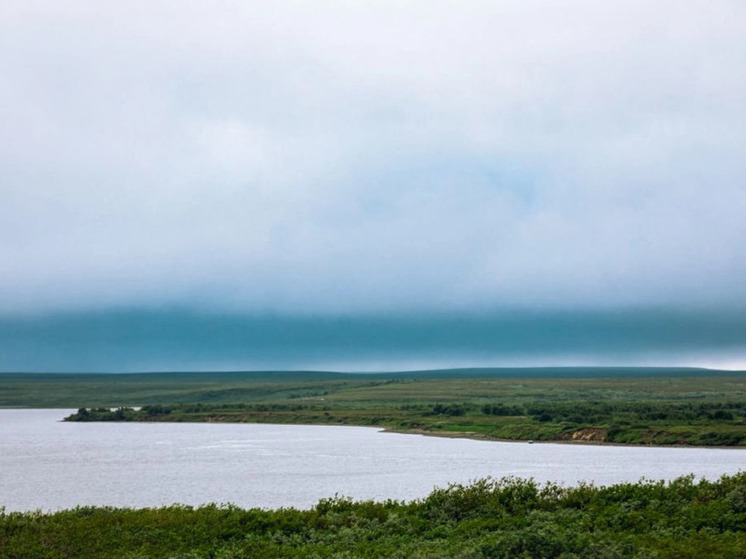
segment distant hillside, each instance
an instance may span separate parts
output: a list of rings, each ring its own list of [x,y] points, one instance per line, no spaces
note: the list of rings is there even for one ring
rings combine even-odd
[[[141,405],[159,403],[263,402],[328,394],[355,389],[369,391],[374,387],[393,382],[476,382],[480,380],[498,383],[502,380],[523,379],[538,383],[552,381],[594,379],[623,382],[627,379],[672,379],[743,378],[744,372],[690,368],[640,367],[543,367],[539,368],[476,368],[364,373],[352,373],[321,371],[265,371],[197,372],[91,373],[0,373],[0,407],[60,407]]]

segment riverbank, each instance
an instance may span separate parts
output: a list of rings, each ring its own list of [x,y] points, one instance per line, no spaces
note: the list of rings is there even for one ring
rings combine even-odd
[[[302,372],[117,374],[101,375],[0,375],[0,406],[73,407],[82,411],[70,419],[78,421],[161,421],[228,422],[373,426],[392,430],[493,440],[574,442],[676,446],[738,447],[746,445],[746,375],[732,372],[671,369],[595,369],[489,370],[356,374]]]
[[[456,404],[420,404],[394,407],[385,402],[366,406],[337,403],[332,406],[324,402],[307,402],[302,403],[248,404],[222,404],[146,405],[139,408],[81,408],[65,420],[77,422],[118,421],[150,422],[247,423],[370,426],[397,432],[488,440],[667,446],[740,447],[746,445],[746,403],[725,401],[704,403],[655,401],[530,403],[522,404],[479,404],[475,401]]]
[[[744,449],[744,445],[702,445],[680,444],[654,444],[622,443],[603,441],[568,440],[558,439],[554,440],[514,439],[508,439],[490,436],[472,432],[436,432],[419,429],[382,428],[381,432],[390,433],[454,439],[463,439],[493,442],[523,444],[535,444],[591,446],[608,446],[624,448],[629,447],[653,447],[670,448],[713,449],[733,450]]]

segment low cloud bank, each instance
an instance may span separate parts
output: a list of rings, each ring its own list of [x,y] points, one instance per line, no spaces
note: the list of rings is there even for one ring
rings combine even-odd
[[[256,316],[201,314],[183,311],[136,311],[74,314],[29,318],[0,319],[0,350],[2,371],[103,371],[308,369],[355,371],[378,371],[469,366],[648,365],[725,367],[746,369],[746,319],[739,313],[703,313],[660,311],[525,313],[511,312],[475,315],[355,316]]]

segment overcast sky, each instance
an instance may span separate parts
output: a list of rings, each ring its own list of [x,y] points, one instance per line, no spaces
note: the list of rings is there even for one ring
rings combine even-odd
[[[471,312],[505,308],[538,310],[659,308],[710,311],[746,309],[746,4],[742,0],[674,1],[521,0],[473,1],[136,1],[132,2],[3,0],[0,15],[0,317],[44,315],[105,309],[174,307],[255,315],[363,315],[410,312]]]

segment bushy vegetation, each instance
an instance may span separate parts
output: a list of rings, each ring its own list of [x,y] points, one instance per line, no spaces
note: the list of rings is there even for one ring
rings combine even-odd
[[[67,419],[71,421],[184,421],[343,424],[354,425],[376,425],[391,429],[507,439],[566,440],[636,444],[723,446],[746,445],[746,403],[730,401],[670,401],[659,399],[628,401],[581,401],[508,403],[496,402],[481,404],[477,401],[406,405],[395,407],[378,403],[365,406],[341,402],[325,403],[318,401],[305,403],[221,404],[202,404],[146,405],[139,409],[129,407],[109,408],[81,408]]]
[[[118,374],[100,375],[0,374],[0,406],[29,407],[83,407],[70,419],[86,421],[201,421],[370,425],[400,431],[512,440],[573,440],[630,444],[746,446],[746,373],[676,369],[488,369],[369,374],[293,372]]]
[[[595,423],[613,420],[644,421],[673,420],[683,422],[746,420],[746,402],[741,401],[735,402],[670,402],[648,401],[646,402],[584,402],[562,403],[542,403],[512,408],[520,412],[515,415],[528,415],[537,418],[547,414],[551,420],[578,423]]]
[[[356,502],[343,498],[322,499],[312,510],[281,509],[277,510],[243,509],[231,505],[175,506],[139,510],[85,507],[54,513],[0,512],[0,557],[21,559],[170,557],[177,558],[366,557],[531,558],[565,557],[612,558],[621,557],[658,558],[746,557],[746,473],[708,482],[686,477],[670,482],[641,482],[602,487],[584,485],[568,488],[516,479],[488,480],[436,490],[425,499],[413,502]]]

